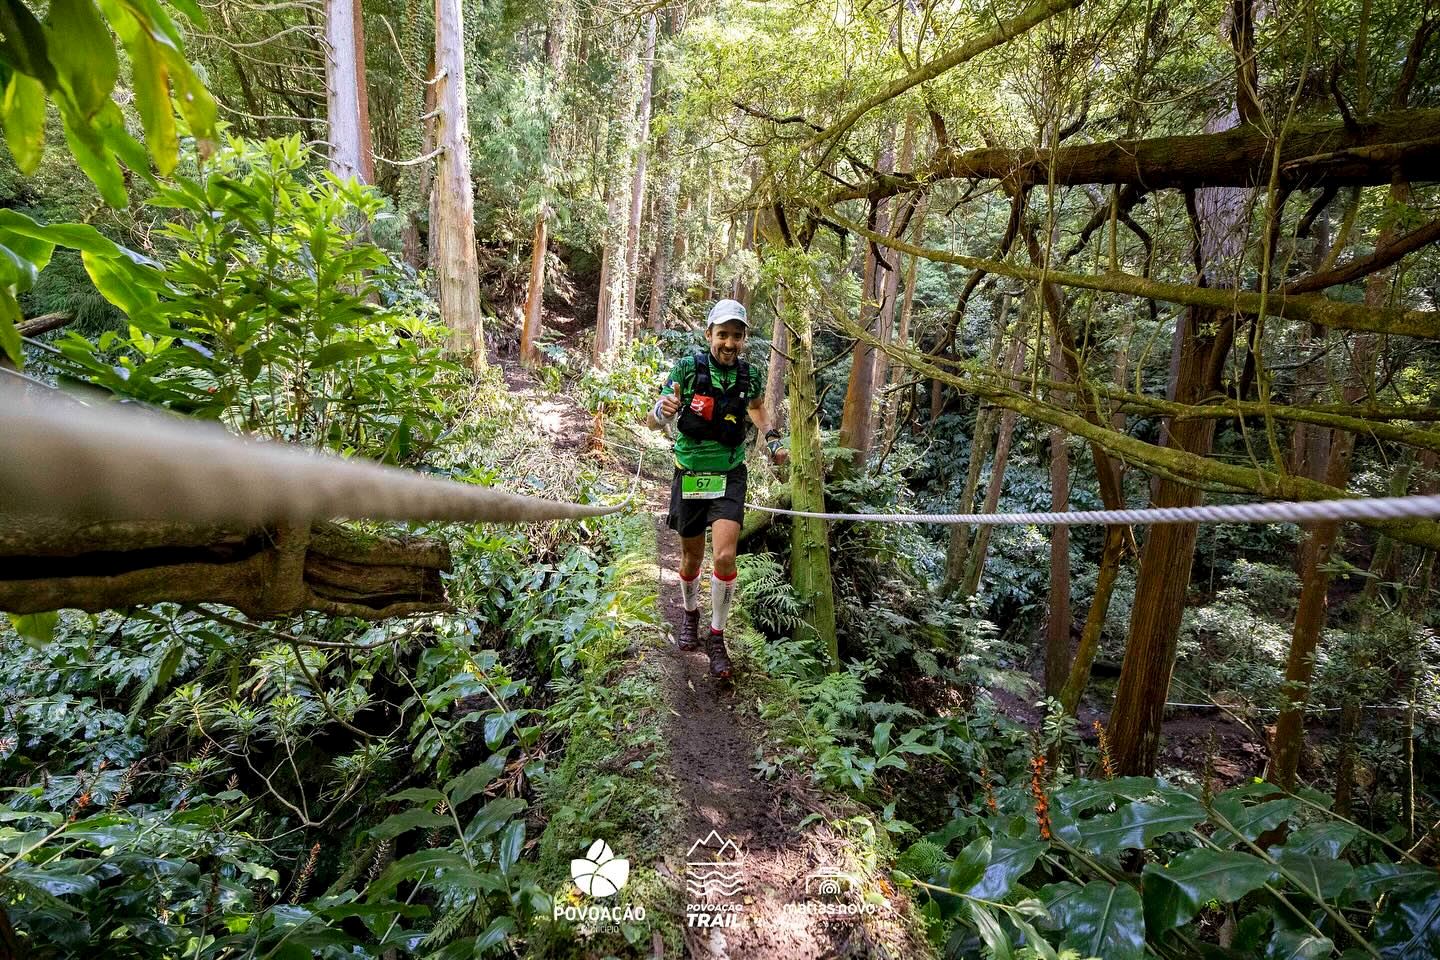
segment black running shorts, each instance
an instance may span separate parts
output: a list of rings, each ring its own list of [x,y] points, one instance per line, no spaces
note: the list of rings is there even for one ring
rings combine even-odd
[[[673,477],[667,525],[685,539],[702,535],[715,520],[724,519],[743,523],[745,502],[747,490],[747,469],[743,464],[726,473],[726,483],[723,498],[683,500],[681,493],[682,470],[677,468]]]

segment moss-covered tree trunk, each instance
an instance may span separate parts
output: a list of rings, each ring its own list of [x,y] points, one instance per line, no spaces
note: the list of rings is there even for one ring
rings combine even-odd
[[[809,512],[825,512],[825,474],[818,420],[819,407],[814,376],[813,327],[808,308],[813,292],[805,280],[796,276],[784,291],[784,307],[780,319],[790,327],[790,372],[788,390],[790,409],[790,484],[793,509]],[[803,633],[824,643],[832,669],[840,669],[830,557],[828,521],[796,516],[792,526],[791,577],[793,587],[803,606]]]

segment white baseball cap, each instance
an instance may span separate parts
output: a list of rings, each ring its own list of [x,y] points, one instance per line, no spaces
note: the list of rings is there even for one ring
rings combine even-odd
[[[737,321],[748,328],[748,321],[746,307],[735,299],[720,299],[711,309],[707,317],[706,328],[732,321]]]

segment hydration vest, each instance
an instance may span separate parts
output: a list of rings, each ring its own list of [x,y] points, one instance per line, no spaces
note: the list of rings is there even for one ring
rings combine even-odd
[[[746,416],[750,400],[751,387],[748,363],[738,359],[736,378],[731,387],[725,390],[718,389],[712,380],[708,350],[695,354],[694,390],[690,403],[681,412],[678,427],[681,433],[695,440],[711,440],[733,449],[744,444],[746,433]]]

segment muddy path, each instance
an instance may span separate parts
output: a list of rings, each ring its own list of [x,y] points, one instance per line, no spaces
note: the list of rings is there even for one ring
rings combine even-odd
[[[820,820],[802,829],[799,823],[812,813],[835,817],[802,783],[761,781],[752,769],[757,739],[764,733],[747,722],[732,685],[711,681],[704,651],[682,652],[671,644],[665,654],[665,695],[668,703],[671,768],[683,812],[674,855],[666,860],[669,871],[687,890],[686,955],[696,958],[770,958],[889,957],[897,954],[879,943],[859,918],[826,916],[815,912],[817,872],[840,869],[843,842]],[[679,630],[682,614],[678,576],[679,540],[665,525],[663,508],[656,504],[660,606],[672,637]],[[708,926],[699,914],[734,915],[733,926]],[[702,589],[702,632],[708,618],[708,598]],[[722,904],[720,911],[694,910],[696,903]]]

